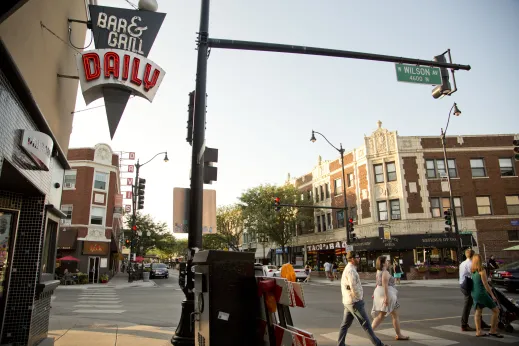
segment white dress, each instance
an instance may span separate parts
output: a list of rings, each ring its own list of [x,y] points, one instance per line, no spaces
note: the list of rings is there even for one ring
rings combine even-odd
[[[398,292],[395,286],[395,278],[389,275],[388,288],[388,304],[386,307],[384,304],[384,296],[385,298],[384,288],[382,284],[382,275],[385,271],[377,271],[376,278],[377,286],[374,292],[373,299],[373,307],[371,313],[373,318],[379,315],[380,312],[385,312],[389,314],[394,310],[399,308],[399,304],[397,300]]]

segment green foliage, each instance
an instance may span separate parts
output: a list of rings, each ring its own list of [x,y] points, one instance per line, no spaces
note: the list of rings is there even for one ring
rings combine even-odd
[[[167,228],[166,222],[155,222],[149,214],[142,214],[138,212],[137,215],[136,220],[137,231],[131,231],[133,216],[131,215],[126,219],[127,229],[125,232],[125,239],[129,239],[131,240],[134,235],[134,241],[133,243],[134,247],[133,251],[137,253],[138,256],[142,256],[151,253],[152,250],[158,250],[166,256],[171,254],[173,255],[176,240]],[[138,236],[138,231],[142,231],[142,235]],[[150,232],[149,236],[146,234]],[[140,248],[142,245],[142,251]]]
[[[241,205],[234,204],[232,205],[223,206],[218,208],[216,217],[217,223],[217,234],[208,234],[210,240],[217,243],[210,245],[217,245],[218,242],[226,244],[224,246],[219,248],[229,248],[238,251],[238,246],[244,231],[244,222]],[[204,242],[204,249],[210,249],[205,244],[205,239]]]
[[[223,250],[229,247],[226,241],[221,235],[217,234],[204,234],[202,238],[203,242],[203,249],[206,250]]]
[[[312,205],[313,201],[306,199],[301,200],[301,192],[294,186],[290,184],[280,186],[270,185],[262,185],[250,189],[243,193],[239,199],[241,204],[244,227],[248,232],[255,233],[258,237],[265,236],[283,248],[290,244],[292,238],[296,233],[296,226],[304,223],[306,227],[313,223],[313,213],[306,212],[302,209],[290,207],[281,207],[280,211],[276,212],[273,206],[274,198],[279,197],[282,204]]]

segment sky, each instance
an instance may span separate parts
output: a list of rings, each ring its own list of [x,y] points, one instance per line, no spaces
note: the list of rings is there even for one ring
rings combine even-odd
[[[382,126],[403,136],[439,136],[453,102],[458,103],[463,115],[450,120],[448,135],[519,133],[517,89],[519,53],[519,2],[512,0],[493,1],[471,0],[420,2],[412,1],[280,0],[218,0],[211,3],[209,37],[216,38],[268,42],[347,50],[430,60],[450,48],[454,63],[470,65],[472,70],[456,72],[458,91],[451,96],[438,100],[431,96],[432,86],[397,82],[394,63],[276,53],[213,49],[208,60],[207,91],[208,95],[206,146],[219,149],[218,181],[204,187],[217,190],[217,205],[234,204],[242,192],[261,183],[281,184],[285,181],[289,172],[293,178],[308,173],[317,163],[319,154],[324,160],[337,158],[339,154],[322,139],[313,144],[309,141],[312,129],[321,132],[337,147],[341,143],[347,151],[362,145],[364,138],[376,129],[378,120],[382,120]],[[110,137],[104,107],[75,113],[70,147],[92,147],[98,143],[107,143],[116,151],[134,152],[143,163],[159,152],[167,151],[170,161],[165,164],[160,157],[141,168],[141,176],[147,180],[144,212],[172,227],[173,187],[189,187],[192,148],[186,141],[188,93],[195,88],[196,66],[196,33],[199,27],[200,0],[158,0],[159,10],[167,15],[148,57],[167,72],[152,104],[141,98],[131,98],[112,141]],[[102,98],[86,106],[79,89],[75,111],[103,105]],[[132,8],[125,0],[98,0],[99,5]]]

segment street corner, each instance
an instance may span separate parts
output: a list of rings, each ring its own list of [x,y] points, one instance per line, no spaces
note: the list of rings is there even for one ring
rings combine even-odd
[[[165,328],[142,325],[137,325],[133,326],[123,327],[118,329],[116,346],[118,345],[125,346],[138,346],[142,345],[151,346],[162,346],[171,345],[170,340],[174,333],[174,328]]]

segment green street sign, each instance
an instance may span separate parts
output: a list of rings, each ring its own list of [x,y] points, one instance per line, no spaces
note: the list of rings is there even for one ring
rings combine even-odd
[[[396,69],[397,81],[404,82],[421,84],[434,85],[441,85],[442,83],[440,68],[424,66],[420,66],[403,64],[395,64]]]
[[[468,235],[472,234],[472,231],[462,231],[458,233],[460,233],[460,235]]]

